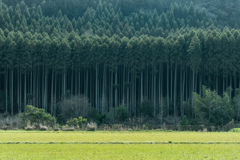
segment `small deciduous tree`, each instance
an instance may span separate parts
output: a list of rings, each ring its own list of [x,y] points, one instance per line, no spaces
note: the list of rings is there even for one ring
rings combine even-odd
[[[74,118],[78,118],[79,116],[88,117],[91,107],[88,98],[83,96],[73,96],[67,99],[62,100],[64,101],[59,102],[60,110],[61,108],[61,113],[64,117],[66,119]]]
[[[204,85],[202,88],[202,96],[196,93],[193,93],[194,103],[195,101],[194,107],[197,120],[198,119],[207,119],[209,123],[212,123],[216,125],[222,125],[227,124],[231,119],[229,118],[233,116],[232,115],[234,111],[232,103],[231,103],[229,91],[228,92],[224,92],[223,97],[217,95],[216,91],[212,91],[206,87]]]

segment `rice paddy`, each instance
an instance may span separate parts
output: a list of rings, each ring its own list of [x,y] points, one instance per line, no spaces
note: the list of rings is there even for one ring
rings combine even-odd
[[[228,132],[170,132],[154,131],[130,132],[126,131],[116,132],[101,131],[91,132],[82,131],[68,132],[58,131],[60,132],[46,131],[48,132],[32,131],[28,132],[24,131],[0,131],[0,159],[101,159],[179,159],[238,159],[240,156],[240,133]]]

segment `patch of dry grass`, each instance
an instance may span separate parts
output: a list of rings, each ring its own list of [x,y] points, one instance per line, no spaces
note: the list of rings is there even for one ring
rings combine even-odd
[[[0,117],[0,129],[7,129],[5,130],[9,129],[7,130],[12,129],[20,129],[23,123],[23,122],[20,116],[22,115],[19,114],[14,116],[1,114]]]

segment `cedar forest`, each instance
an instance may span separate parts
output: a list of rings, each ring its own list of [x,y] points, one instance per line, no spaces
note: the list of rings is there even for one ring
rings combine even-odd
[[[229,1],[227,8],[225,3],[219,0],[202,2],[181,0],[57,0],[10,0],[2,0],[0,11],[0,112],[14,115],[25,111],[27,104],[43,109],[52,115],[58,118],[61,113],[59,103],[66,99],[79,95],[86,97],[89,103],[89,107],[102,114],[108,115],[109,111],[120,106],[126,109],[130,117],[148,116],[158,120],[161,125],[166,118],[177,119],[185,116],[194,123],[210,123],[218,125],[224,125],[233,119],[238,121],[240,104],[240,94],[238,90],[240,86],[240,38],[238,12]]]

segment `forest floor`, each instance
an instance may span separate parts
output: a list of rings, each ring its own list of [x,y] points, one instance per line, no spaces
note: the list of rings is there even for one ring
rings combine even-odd
[[[72,131],[74,132],[63,131],[0,131],[0,159],[106,159],[184,159],[238,159],[240,156],[240,133],[230,132],[175,132],[153,131],[97,131],[93,132],[81,131]]]

